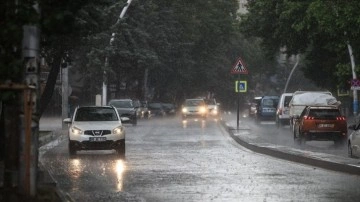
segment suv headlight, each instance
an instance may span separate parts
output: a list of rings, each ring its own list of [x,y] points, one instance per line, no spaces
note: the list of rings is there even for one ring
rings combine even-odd
[[[182,107],[182,112],[184,113],[188,112],[188,110],[185,106],[183,109]]]
[[[71,133],[75,135],[79,135],[83,133],[84,132],[80,129],[74,126],[72,127],[71,128]]]
[[[124,127],[120,126],[114,129],[113,130],[113,134],[118,135],[122,134],[123,132],[123,128]]]
[[[200,107],[199,109],[200,113],[206,113],[206,108],[204,107]]]

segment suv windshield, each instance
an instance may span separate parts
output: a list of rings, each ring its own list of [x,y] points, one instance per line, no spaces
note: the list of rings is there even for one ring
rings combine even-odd
[[[110,108],[102,108],[86,107],[82,107],[84,108],[80,108],[76,111],[75,120],[76,121],[116,121],[119,119],[118,118],[114,109]]]
[[[185,105],[188,106],[198,106],[203,104],[203,100],[186,100]]]

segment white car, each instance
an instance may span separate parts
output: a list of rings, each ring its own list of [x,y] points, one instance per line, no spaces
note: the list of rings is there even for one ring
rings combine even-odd
[[[205,99],[206,105],[207,103],[208,110],[208,114],[211,116],[217,117],[219,114],[219,107],[220,103],[217,103],[215,98],[211,98],[213,99]]]
[[[279,129],[282,125],[289,125],[290,123],[289,108],[289,104],[293,96],[293,93],[283,93],[280,97],[280,99],[277,107],[276,116],[276,124]]]
[[[205,99],[186,99],[182,107],[182,119],[185,120],[190,117],[206,119],[208,114],[208,111],[207,106],[204,100]]]
[[[348,128],[352,130],[353,130],[349,136],[348,139],[348,155],[351,157],[360,157],[360,122],[356,123],[358,124],[350,125]]]
[[[71,118],[64,119],[65,123],[69,124],[69,144],[68,146],[70,155],[76,155],[78,150],[110,150],[114,149],[121,157],[125,156],[125,130],[119,115],[115,107],[109,106],[83,106],[75,109],[73,117]]]

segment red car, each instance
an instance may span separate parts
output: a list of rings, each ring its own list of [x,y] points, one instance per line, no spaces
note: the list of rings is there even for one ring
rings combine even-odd
[[[331,106],[309,106],[305,107],[301,114],[296,117],[297,121],[295,122],[294,139],[297,142],[301,144],[305,143],[305,141],[317,140],[332,141],[336,144],[343,145],[346,143],[347,137],[347,125],[346,118],[341,114],[340,109],[336,106],[329,105]]]

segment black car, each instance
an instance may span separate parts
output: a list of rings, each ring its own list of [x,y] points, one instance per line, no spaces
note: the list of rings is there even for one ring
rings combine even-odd
[[[137,126],[137,107],[135,107],[133,101],[130,99],[113,99],[109,101],[108,105],[111,105],[117,108],[120,117],[127,117],[130,119],[130,123],[135,126],[136,124]]]
[[[176,106],[174,104],[170,103],[162,103],[163,107],[165,111],[165,114],[169,116],[172,116],[176,114]]]
[[[148,109],[150,112],[152,116],[156,116],[161,117],[166,115],[166,113],[162,103],[160,102],[153,102],[148,104]]]

